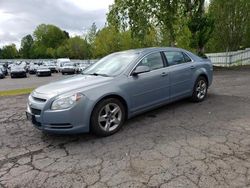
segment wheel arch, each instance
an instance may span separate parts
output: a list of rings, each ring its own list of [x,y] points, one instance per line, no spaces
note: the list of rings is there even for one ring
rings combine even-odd
[[[197,78],[198,79],[200,77],[204,77],[206,80],[207,84],[209,84],[208,76],[204,73],[202,73],[200,74],[199,75]]]
[[[118,99],[123,105],[125,109],[125,119],[129,118],[128,117],[128,104],[126,100],[121,95],[117,94],[109,94],[104,96],[103,96],[99,99],[97,101],[93,106],[91,113],[91,117],[92,116],[94,109],[95,108],[97,104],[106,99],[113,98]]]

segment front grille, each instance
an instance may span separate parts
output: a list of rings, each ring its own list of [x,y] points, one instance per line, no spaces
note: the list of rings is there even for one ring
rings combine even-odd
[[[35,97],[31,97],[36,101],[41,102],[46,102],[46,99],[39,98]]]
[[[41,110],[36,109],[32,108],[30,108],[32,114],[36,115],[40,115],[41,114]]]

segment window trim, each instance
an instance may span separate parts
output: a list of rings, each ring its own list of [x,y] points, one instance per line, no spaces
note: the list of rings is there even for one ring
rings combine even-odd
[[[138,60],[138,61],[135,65],[131,70],[129,73],[129,76],[133,77],[132,72],[133,74],[133,72],[137,66],[142,60],[143,59],[147,56],[152,54],[155,53],[160,53],[163,64],[163,67],[157,69],[151,70],[148,72],[147,73],[159,70],[167,67],[166,62],[165,62],[163,57],[162,54],[163,51],[152,51],[154,52],[150,52],[144,55],[139,59]]]

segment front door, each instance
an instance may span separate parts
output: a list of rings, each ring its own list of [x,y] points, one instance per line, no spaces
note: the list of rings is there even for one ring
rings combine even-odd
[[[129,79],[127,91],[131,99],[132,103],[132,111],[139,111],[143,109],[149,108],[169,99],[170,95],[170,90],[169,75],[168,70],[165,66],[160,52],[156,52],[148,55],[141,60],[137,66],[148,66],[151,70],[148,72],[142,73],[135,76],[129,76],[128,80]]]

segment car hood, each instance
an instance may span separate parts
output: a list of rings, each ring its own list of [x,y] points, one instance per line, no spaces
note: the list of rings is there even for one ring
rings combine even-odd
[[[11,72],[25,72],[25,70],[23,69],[13,69],[15,70],[11,70]]]
[[[50,71],[50,69],[37,69],[38,72],[46,72]]]
[[[74,69],[76,67],[68,66],[65,66],[61,68],[65,69]]]
[[[48,98],[53,97],[57,95],[63,94],[71,91],[81,89],[81,92],[90,88],[97,87],[113,80],[113,77],[94,76],[92,75],[79,75],[77,76],[76,76],[65,79],[50,83],[46,85],[40,87],[35,90],[35,93],[40,94],[46,95]]]

